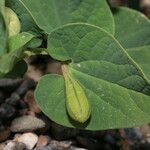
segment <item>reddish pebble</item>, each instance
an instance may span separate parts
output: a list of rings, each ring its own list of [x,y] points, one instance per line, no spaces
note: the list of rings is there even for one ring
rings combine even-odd
[[[50,138],[47,136],[40,135],[38,139],[37,145],[36,146],[37,148],[47,146],[49,144]]]
[[[28,91],[24,99],[24,101],[28,104],[30,112],[36,113],[40,113],[40,111],[41,111],[34,98],[34,92],[32,91]]]

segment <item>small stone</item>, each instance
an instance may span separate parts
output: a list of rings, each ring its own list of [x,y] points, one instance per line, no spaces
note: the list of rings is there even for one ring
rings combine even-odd
[[[146,140],[150,145],[150,138],[148,137],[147,136]]]
[[[27,111],[26,115],[32,116],[36,117],[36,114],[32,111],[28,110],[30,111]]]
[[[112,145],[115,145],[116,144],[116,140],[115,139],[112,135],[113,134],[109,134],[109,133],[105,135],[104,140],[108,143]]]
[[[12,106],[8,104],[4,103],[0,105],[0,119],[4,119],[12,117],[15,113],[15,108]]]
[[[6,103],[11,105],[14,106],[18,105],[20,98],[20,97],[17,93],[13,92],[15,93],[12,93],[10,97],[5,100]]]
[[[150,136],[150,126],[147,124],[140,126],[140,130],[144,137],[147,138],[145,137],[150,137],[149,134]]]
[[[59,141],[61,142],[54,140],[52,140],[50,144],[51,146],[51,147],[55,148],[59,147],[57,148],[63,149],[67,149],[71,146],[72,142],[73,141]]]
[[[24,150],[26,148],[25,144],[14,141],[10,141],[4,148],[3,150]]]
[[[40,129],[45,127],[45,122],[42,120],[37,118],[37,117],[25,115],[26,116],[22,116],[13,120],[11,126],[11,131],[14,132],[20,132],[33,131],[37,129]]]
[[[33,150],[57,150],[59,149],[54,149],[49,146],[47,146],[45,147],[36,148]]]
[[[87,149],[75,147],[73,146],[71,146],[70,149],[67,150],[87,150]]]
[[[10,135],[11,131],[9,129],[5,129],[1,131],[0,132],[0,142],[6,140]]]
[[[61,64],[60,62],[56,61],[50,61],[47,66],[47,73],[53,73],[62,75]]]
[[[28,65],[28,69],[26,75],[27,73],[27,76],[34,80],[36,82],[38,82],[43,74],[42,71],[34,67],[35,66]]]
[[[35,87],[35,83],[34,80],[30,79],[31,78],[26,78],[22,83],[16,90],[15,92],[19,95],[21,96],[19,97],[23,97],[26,93],[27,91],[34,88]]]
[[[37,148],[47,146],[49,144],[50,140],[51,139],[47,136],[40,135],[38,139],[37,145],[36,146]]]
[[[0,150],[4,150],[4,147],[7,146],[3,143],[1,143],[0,146]]]
[[[150,7],[150,1],[148,0],[141,0],[140,2],[140,6],[143,8],[144,7]]]
[[[1,79],[0,82],[0,88],[10,91],[16,89],[19,85],[20,87],[20,84],[24,81],[21,79],[15,79],[17,80],[11,79]]]
[[[28,91],[26,94],[25,99],[24,97],[24,101],[28,104],[29,108],[29,110],[35,113],[40,113],[41,111],[36,102],[34,98],[34,92],[32,91]]]
[[[14,141],[17,141],[18,139],[22,134],[15,134],[14,137]]]
[[[44,147],[43,148],[43,149],[35,149],[38,150],[69,150],[71,146],[72,142],[73,141],[60,141],[52,140],[48,146]],[[45,147],[47,149],[44,149]]]
[[[138,141],[143,139],[143,137],[142,132],[141,132],[139,127],[134,127],[136,128],[130,128],[124,129],[126,136],[127,139],[133,141]]]
[[[26,146],[26,148],[30,150],[33,149],[36,144],[38,140],[38,136],[36,134],[30,133],[26,133],[22,134],[19,138],[18,136],[18,140],[17,138],[18,142],[24,143]]]
[[[48,130],[50,129],[51,125],[51,121],[44,115],[40,116],[41,118],[45,123],[45,127],[38,130],[38,133],[41,135],[45,134],[46,132],[50,132]]]
[[[75,147],[76,146],[71,146],[68,148],[61,147],[56,145],[55,146],[53,145],[49,145],[45,147],[36,148],[33,150],[87,150],[87,149]]]

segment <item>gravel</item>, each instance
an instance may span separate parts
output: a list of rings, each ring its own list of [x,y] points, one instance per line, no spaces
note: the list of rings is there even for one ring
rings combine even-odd
[[[22,116],[18,118],[15,118],[12,122],[11,127],[11,131],[14,132],[23,132],[32,131],[46,127],[45,126],[45,122],[43,120],[33,116],[25,115],[26,116]]]

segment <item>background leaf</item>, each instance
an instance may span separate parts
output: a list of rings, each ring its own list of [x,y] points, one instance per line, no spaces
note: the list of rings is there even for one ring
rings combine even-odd
[[[123,8],[118,8],[113,11],[114,12],[115,28],[115,36],[116,38],[121,44],[124,48],[131,48],[143,46],[148,45],[150,44],[150,22],[147,17],[143,14],[134,10],[127,8],[125,8],[121,7]]]
[[[0,11],[3,15],[4,13],[5,0],[0,0]]]
[[[116,27],[115,36],[123,46],[125,48],[127,48],[127,51],[129,54],[140,67],[145,75],[148,79],[150,82],[150,45],[149,47],[150,41],[150,21],[142,14],[141,13],[131,9],[127,8],[119,8],[114,10],[114,17],[116,25],[115,24]]]
[[[149,81],[150,83],[150,46],[144,46],[142,47],[127,49],[127,51],[132,58],[136,61],[142,70],[145,74]]]
[[[21,48],[25,45],[30,41],[32,40],[34,36],[32,34],[25,32],[21,32],[23,33],[20,33],[16,35],[9,38],[8,42],[8,46],[9,52],[16,51],[16,50]]]
[[[134,63],[125,51],[115,39],[109,34],[103,30],[94,26],[83,24],[72,24],[59,29],[53,32],[49,35],[48,44],[48,52],[53,58],[62,61],[72,60],[68,66],[73,78],[77,80],[82,85],[89,100],[91,105],[92,111],[91,117],[89,121],[84,124],[79,124],[71,120],[68,115],[66,111],[65,104],[66,99],[65,92],[65,88],[63,76],[55,75],[47,75],[42,78],[37,87],[35,94],[36,99],[42,111],[50,118],[54,121],[65,126],[82,128],[91,130],[95,130],[115,128],[129,127],[146,123],[150,121],[150,109],[149,111],[150,103],[150,86],[144,77],[142,73]]]
[[[56,28],[69,23],[82,22],[86,22],[90,24],[96,25],[103,28],[109,32],[114,34],[114,21],[111,12],[107,3],[105,0],[95,0],[93,3],[93,0],[42,0],[29,0],[19,0],[18,3],[21,3],[24,7],[29,12],[33,19],[39,27],[49,33]]]

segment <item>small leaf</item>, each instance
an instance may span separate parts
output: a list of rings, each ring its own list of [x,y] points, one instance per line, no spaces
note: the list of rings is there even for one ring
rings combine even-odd
[[[66,65],[63,65],[62,68],[63,73],[65,81],[66,93],[66,104],[68,112],[71,118],[78,122],[82,123],[86,122],[89,118],[90,117],[90,113],[91,111],[89,102],[86,96],[84,91],[79,83],[69,74],[69,70],[68,70]]]
[[[43,39],[35,38],[33,38],[28,45],[28,48],[31,49],[35,49],[41,46],[41,45],[43,41]]]
[[[16,64],[18,62],[24,58],[25,57],[24,52],[26,50],[26,46],[30,40],[34,37],[32,34],[26,33],[21,33],[15,36],[12,36],[9,40],[10,43],[8,43],[10,52],[4,55],[0,58],[0,78],[4,77],[7,74],[11,71],[12,71],[12,70]]]
[[[8,39],[8,46],[9,52],[14,51],[18,49],[19,49],[25,45],[33,39],[34,35],[31,34],[26,32],[23,32],[18,34],[14,36],[13,36]]]

